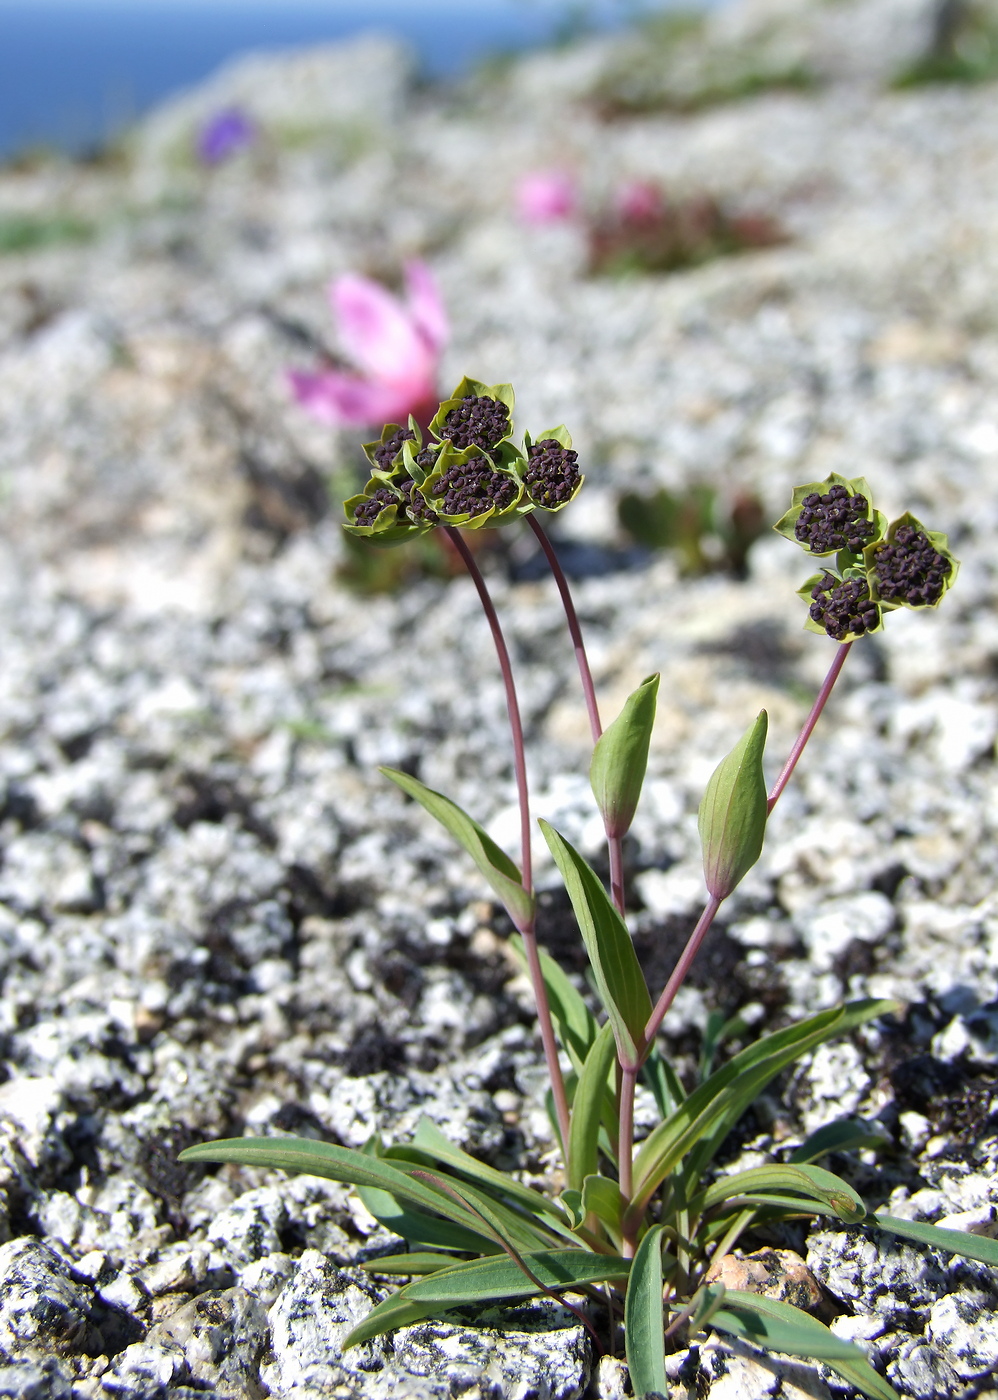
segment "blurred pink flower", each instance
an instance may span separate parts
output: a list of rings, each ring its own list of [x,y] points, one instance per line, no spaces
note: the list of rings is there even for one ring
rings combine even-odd
[[[413,260],[405,268],[406,289],[404,302],[373,281],[357,274],[343,274],[331,283],[328,293],[341,344],[362,374],[332,369],[315,372],[289,370],[288,381],[297,402],[318,420],[337,426],[373,426],[389,422],[406,423],[410,413],[426,424],[438,405],[437,374],[440,352],[448,337],[448,318],[438,287],[427,265]]]
[[[575,213],[577,202],[577,193],[573,177],[564,170],[551,169],[528,173],[518,180],[515,191],[516,206],[520,219],[525,223],[539,225],[567,220]]]
[[[664,209],[664,198],[661,188],[654,182],[636,179],[627,182],[616,192],[615,203],[618,214],[627,222],[638,223],[650,222],[660,216]]]

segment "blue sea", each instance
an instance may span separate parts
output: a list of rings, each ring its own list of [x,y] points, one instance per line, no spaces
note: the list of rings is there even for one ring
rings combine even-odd
[[[424,0],[263,0],[48,0],[0,0],[0,159],[39,144],[79,152],[98,146],[163,97],[199,81],[226,59],[248,49],[290,47],[339,38],[372,28],[399,33],[415,47],[427,78],[451,77],[492,53],[526,48],[549,40],[581,17],[600,27],[622,22],[635,0]]]

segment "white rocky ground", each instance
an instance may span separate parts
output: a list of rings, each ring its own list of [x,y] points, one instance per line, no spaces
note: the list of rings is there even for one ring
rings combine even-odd
[[[374,772],[377,762],[405,763],[505,833],[513,787],[494,658],[468,582],[415,577],[394,595],[357,595],[336,574],[344,549],[325,481],[349,481],[357,447],[320,429],[289,402],[281,373],[332,342],[322,286],[346,268],[396,274],[404,256],[424,255],[438,274],[455,322],[441,384],[467,373],[516,385],[521,427],[567,421],[585,460],[588,486],[558,528],[585,566],[577,595],[607,713],[652,669],[665,677],[647,797],[632,847],[635,939],[659,980],[702,897],[694,817],[705,777],[763,704],[776,768],[828,663],[831,643],[801,631],[804,556],[774,535],[753,547],[747,579],[680,579],[670,554],[624,571],[614,505],[621,489],[711,481],[725,502],[749,490],[776,519],[795,484],[836,471],[867,476],[889,515],[908,508],[950,533],[963,570],[939,614],[894,617],[887,632],[858,646],[803,766],[774,817],[765,855],[727,912],[667,1027],[677,1055],[690,1055],[708,1009],[761,1003],[765,1025],[863,993],[901,997],[904,1017],[821,1052],[759,1106],[733,1150],[758,1155],[846,1112],[880,1120],[889,1146],[835,1164],[894,1212],[992,1229],[998,1197],[998,907],[995,903],[998,448],[998,86],[889,88],[890,77],[926,47],[933,17],[922,1],[727,11],[672,56],[628,39],[528,58],[443,97],[416,87],[406,56],[385,40],[242,64],[150,118],[115,163],[43,163],[0,171],[0,220],[66,214],[95,226],[94,239],[0,258],[0,470],[3,482],[0,949],[3,974],[0,1157],[7,1243],[0,1245],[0,1396],[138,1400],[169,1396],[569,1397],[624,1394],[625,1376],[545,1308],[490,1326],[420,1326],[343,1356],[337,1342],[373,1294],[353,1264],[393,1246],[339,1187],[236,1169],[209,1174],[177,1167],[178,1148],[207,1136],[294,1129],[357,1146],[374,1130],[402,1137],[422,1112],[488,1159],[545,1166],[538,1053],[496,915],[468,864]],[[903,1397],[995,1396],[998,1282],[992,1271],[863,1234],[818,1231],[794,1241],[844,1309],[834,1328],[864,1342]],[[788,243],[669,277],[588,280],[579,226],[525,230],[511,214],[516,175],[552,163],[573,168],[593,209],[628,175],[777,217]],[[531,576],[525,554],[493,558],[491,580],[517,654],[539,808],[587,846],[595,824],[584,778],[586,725],[553,586]],[[676,1362],[674,1397],[846,1396],[834,1378],[713,1343]],[[631,80],[692,92],[735,64],[763,75],[806,64],[819,83],[695,110],[602,120],[598,104]],[[187,154],[198,120],[234,100],[253,110],[265,135],[254,151],[209,174]],[[575,969],[575,936],[549,874],[543,937]]]

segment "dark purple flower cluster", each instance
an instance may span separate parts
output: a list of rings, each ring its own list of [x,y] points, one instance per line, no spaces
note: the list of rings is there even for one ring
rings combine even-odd
[[[413,481],[408,480],[398,484],[406,497],[404,512],[406,518],[417,524],[424,525],[433,525],[438,523],[438,516],[426,502],[421,493],[417,490]]]
[[[397,427],[395,432],[374,449],[374,456],[379,468],[385,471],[390,471],[399,452],[404,442],[414,440],[414,432],[409,428]]]
[[[795,527],[795,536],[798,542],[814,554],[825,554],[843,549],[859,554],[876,532],[876,526],[868,519],[869,503],[863,495],[851,495],[843,485],[832,484],[826,494],[813,493],[804,498]]]
[[[524,476],[524,482],[530,499],[536,504],[547,509],[554,509],[570,500],[578,487],[580,476],[578,465],[578,455],[574,450],[563,447],[556,439],[548,438],[531,445],[528,451],[528,466]]]
[[[812,599],[809,611],[812,620],[822,626],[828,635],[836,641],[843,641],[849,636],[858,636],[875,629],[881,620],[878,605],[871,599],[868,585],[865,579],[839,579],[827,571],[809,593]]]
[[[373,526],[381,512],[387,505],[400,505],[399,497],[386,487],[379,487],[373,491],[371,495],[359,503],[354,510],[354,522],[359,525],[366,526]]]
[[[500,400],[485,396],[470,396],[465,398],[446,415],[441,430],[441,436],[449,438],[455,447],[461,450],[473,445],[488,450],[494,448],[510,431],[510,416],[508,406]]]
[[[873,552],[873,568],[880,597],[885,601],[906,603],[912,606],[929,606],[939,601],[952,568],[948,559],[938,552],[924,533],[906,524],[898,526],[892,541],[880,544]]]
[[[441,509],[445,515],[478,515],[490,509],[501,512],[513,505],[517,496],[517,485],[513,478],[497,471],[485,457],[473,457],[468,462],[456,464],[446,471],[433,490],[434,497],[442,498]]]

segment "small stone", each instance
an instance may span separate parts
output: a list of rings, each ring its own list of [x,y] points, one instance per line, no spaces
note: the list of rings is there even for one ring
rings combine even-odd
[[[178,1346],[182,1349],[192,1378],[199,1382],[209,1382],[226,1391],[251,1393],[258,1378],[260,1361],[269,1337],[268,1318],[263,1304],[241,1287],[206,1292],[186,1303],[169,1318],[149,1330],[147,1343]]]
[[[0,1247],[0,1350],[19,1357],[73,1356],[83,1352],[101,1350],[98,1334],[90,1321],[90,1299],[85,1290],[72,1280],[68,1266],[50,1247],[32,1237],[21,1237]]]
[[[763,1249],[742,1257],[728,1254],[712,1262],[706,1277],[706,1283],[723,1283],[726,1288],[751,1292],[786,1303],[816,1315],[828,1312],[828,1301],[818,1281],[799,1255],[788,1249]]]

